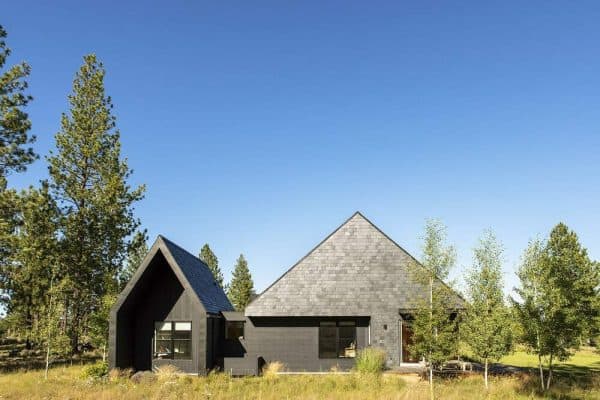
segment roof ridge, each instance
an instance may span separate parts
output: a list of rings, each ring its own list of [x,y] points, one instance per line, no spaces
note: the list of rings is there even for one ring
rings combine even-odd
[[[247,307],[256,301],[265,293],[298,265],[315,251],[324,243],[344,226],[350,222],[357,215],[362,217],[368,222],[379,230],[375,225],[371,222],[359,211],[356,211],[340,225],[322,240],[281,275],[259,294],[247,305]]]
[[[185,253],[189,256],[190,256],[201,262],[202,264],[208,268],[208,265],[201,259],[197,256],[192,253],[161,234],[157,236],[165,242],[167,242]]]

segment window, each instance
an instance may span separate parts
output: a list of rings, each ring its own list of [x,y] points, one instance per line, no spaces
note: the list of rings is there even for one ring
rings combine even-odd
[[[191,359],[191,322],[155,322],[155,331],[154,358],[163,359]]]
[[[354,358],[356,355],[356,323],[353,321],[321,321],[319,328],[319,358]]]
[[[225,339],[230,340],[236,340],[244,337],[244,321],[226,321]]]

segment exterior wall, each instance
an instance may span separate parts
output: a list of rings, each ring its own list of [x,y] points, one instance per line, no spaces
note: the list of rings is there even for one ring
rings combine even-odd
[[[401,364],[401,332],[400,328],[401,314],[418,306],[421,300],[427,299],[428,288],[418,280],[422,266],[405,251],[365,218],[357,213],[290,269],[246,307],[245,315],[250,318],[298,316],[323,318],[347,315],[370,316],[371,345],[383,348],[387,355],[387,363],[391,368]],[[463,304],[457,295],[455,306],[448,304],[453,308]],[[441,280],[435,283],[442,286]]]
[[[110,367],[133,368],[137,370],[149,370],[154,367],[166,364],[171,364],[188,373],[206,373],[206,364],[207,315],[194,299],[193,294],[186,291],[162,256],[157,256],[152,262],[118,311],[111,316],[110,337]],[[192,344],[190,360],[152,360],[154,327],[156,321],[192,321]]]
[[[245,325],[245,338],[238,343],[227,341],[224,345],[225,356],[224,361],[224,370],[235,375],[253,373],[253,369],[258,371],[258,364],[279,361],[283,363],[288,371],[327,371],[334,367],[344,370],[349,370],[354,366],[355,358],[343,358],[323,359],[319,358],[319,321],[344,320],[357,320],[357,350],[366,347],[368,343],[368,318],[361,317],[317,318],[294,317],[284,318],[266,318],[247,318]]]

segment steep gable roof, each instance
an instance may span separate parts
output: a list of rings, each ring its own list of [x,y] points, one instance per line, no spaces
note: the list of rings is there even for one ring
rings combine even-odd
[[[416,307],[419,301],[427,297],[427,288],[417,280],[415,274],[422,266],[407,252],[360,213],[357,212],[346,221],[285,273],[247,306],[245,312],[247,316],[326,316],[371,315],[375,309],[410,309]]]
[[[152,260],[160,250],[182,285],[192,293],[196,299],[206,312],[216,314],[222,311],[233,311],[234,309],[223,290],[215,280],[208,266],[199,259],[171,241],[160,235],[159,235],[148,253],[125,288],[120,295],[114,308],[117,310],[123,303]]]

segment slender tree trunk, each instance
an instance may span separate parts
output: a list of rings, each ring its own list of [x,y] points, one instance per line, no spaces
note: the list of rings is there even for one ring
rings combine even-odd
[[[53,299],[52,295],[53,285],[53,276],[50,282],[50,294],[48,310],[48,318],[46,322],[46,331],[47,335],[46,340],[46,349],[45,372],[44,377],[46,381],[48,378],[49,363],[51,346],[51,340],[52,340],[51,336],[50,321],[52,316],[52,312]]]
[[[429,374],[430,392],[430,396],[431,400],[433,400],[435,399],[434,395],[433,376],[433,365],[434,364],[430,363],[429,368]]]
[[[542,391],[544,391],[545,387],[544,382],[544,375],[542,362],[540,353],[539,355],[538,353],[538,362],[540,374],[541,386]]]
[[[46,381],[48,378],[49,365],[50,353],[50,344],[48,340],[46,352],[45,369],[45,373],[44,375]]]
[[[554,355],[550,354],[549,364],[547,380],[546,381],[546,390],[549,390],[550,385],[552,376],[552,370],[553,356]]]
[[[430,352],[429,357],[429,374],[430,392],[430,396],[431,400],[434,400],[434,396],[433,375],[433,366],[431,354]],[[430,276],[430,311],[430,323],[433,323],[433,278],[434,277]]]
[[[484,373],[485,386],[486,390],[489,388],[488,385],[488,358],[485,358],[485,362]]]
[[[102,360],[104,363],[106,360],[106,344],[103,344]]]

